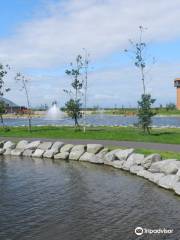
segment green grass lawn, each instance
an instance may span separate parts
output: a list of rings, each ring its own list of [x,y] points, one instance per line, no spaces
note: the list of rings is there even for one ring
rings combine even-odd
[[[33,127],[31,134],[26,127],[14,127],[10,128],[10,131],[6,132],[0,127],[0,136],[9,137],[29,137],[34,138],[32,137],[45,138],[52,138],[75,139],[88,139],[111,140],[118,140],[135,141],[152,142],[157,143],[161,143],[180,144],[180,129],[153,129],[151,135],[145,134],[139,129],[131,127],[95,127],[91,128],[91,127],[87,128],[87,132],[85,133],[81,130],[76,130],[72,127],[63,127],[47,126],[42,127]]]

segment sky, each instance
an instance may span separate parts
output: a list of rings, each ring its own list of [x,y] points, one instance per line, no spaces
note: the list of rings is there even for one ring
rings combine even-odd
[[[179,12],[180,6],[180,0],[153,0],[149,1],[143,0],[50,0],[1,0],[0,31],[0,59],[1,63],[10,65],[11,69],[6,79],[6,85],[12,89],[4,96],[20,105],[26,105],[24,94],[19,83],[15,82],[14,77],[17,72],[22,72],[29,80],[28,87],[32,106],[39,106],[42,104],[51,104],[55,99],[62,107],[67,100],[67,97],[62,89],[68,89],[71,83],[71,79],[65,74],[65,70],[69,67],[69,63],[74,61],[78,54],[84,54],[83,48],[87,49],[90,55],[90,61],[88,79],[88,106],[112,107],[117,106],[135,107],[139,98],[142,93],[142,84],[139,70],[134,65],[132,56],[124,53],[124,49],[131,49],[129,38],[135,42],[139,40],[139,26],[143,25],[145,29],[143,33],[143,39],[147,44],[146,54],[147,64],[145,78],[147,90],[156,100],[156,106],[176,101],[176,91],[173,85],[173,79],[180,76],[180,27],[179,29],[180,16]],[[154,64],[152,59],[156,59]]]

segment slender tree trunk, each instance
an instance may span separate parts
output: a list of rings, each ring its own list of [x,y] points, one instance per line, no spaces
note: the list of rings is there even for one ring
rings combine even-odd
[[[143,90],[144,96],[146,93],[145,80],[144,72],[144,68],[142,66],[141,68],[141,73],[143,86]]]
[[[4,130],[5,128],[4,120],[2,115],[1,113],[0,117],[3,128]]]
[[[30,133],[32,131],[31,116],[31,109],[29,97],[26,85],[25,81],[23,79],[23,83],[25,91],[27,103],[28,109],[28,124],[29,122],[28,126]]]

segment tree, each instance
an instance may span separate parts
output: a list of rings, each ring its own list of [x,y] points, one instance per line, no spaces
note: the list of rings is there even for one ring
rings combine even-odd
[[[131,44],[133,48],[132,52],[134,57],[135,57],[134,62],[135,67],[136,67],[140,70],[141,78],[143,89],[143,95],[142,93],[141,98],[138,102],[138,107],[139,105],[138,112],[138,118],[139,120],[138,125],[142,127],[144,131],[145,132],[150,133],[150,126],[152,122],[152,117],[156,114],[151,111],[151,106],[155,101],[155,99],[152,99],[150,94],[147,94],[146,91],[145,77],[146,59],[145,55],[146,56],[145,52],[146,48],[146,43],[142,41],[142,34],[144,30],[144,28],[143,26],[139,26],[140,35],[139,40],[139,41],[135,43],[131,40],[130,41]],[[127,52],[130,50],[125,49],[125,52]],[[153,58],[153,62],[154,64],[154,60]]]
[[[150,94],[143,94],[140,101],[138,101],[138,114],[137,112],[138,120],[138,125],[142,128],[144,132],[150,133],[150,127],[152,123],[152,118],[155,114],[156,115],[152,110],[151,106],[155,101],[155,99],[152,99]]]
[[[78,119],[82,117],[81,108],[82,105],[81,100],[81,94],[82,96],[81,90],[83,86],[82,75],[83,64],[81,55],[76,56],[75,67],[72,62],[70,65],[70,69],[66,70],[65,73],[72,78],[72,82],[71,84],[72,90],[64,90],[64,92],[68,94],[70,96],[70,100],[65,104],[68,115],[74,120],[75,126],[76,127],[78,127],[79,126]]]
[[[4,79],[8,73],[9,68],[10,69],[9,65],[5,65],[5,66],[2,64],[0,64],[0,96],[3,97],[6,92],[10,91],[10,88],[6,88],[5,86],[5,82]],[[2,98],[0,101],[0,117],[2,125],[4,129],[4,130],[8,130],[7,129],[4,123],[3,114],[5,113],[6,105],[5,107],[5,103]]]
[[[28,116],[28,129],[31,133],[32,130],[32,126],[31,119],[32,119],[31,114],[31,108],[29,95],[27,85],[29,81],[23,74],[19,73],[17,73],[15,79],[18,83],[19,81],[21,85],[21,90],[24,90],[27,104],[28,112],[27,110]]]
[[[173,103],[169,103],[167,104],[166,105],[166,109],[167,111],[171,110],[175,110],[176,109],[176,105]]]

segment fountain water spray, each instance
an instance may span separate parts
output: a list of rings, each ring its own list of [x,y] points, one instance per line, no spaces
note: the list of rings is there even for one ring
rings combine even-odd
[[[47,119],[52,120],[59,120],[63,118],[64,118],[65,114],[61,111],[60,112],[58,105],[57,107],[57,103],[55,100],[52,104],[52,105],[47,112],[46,117]]]

